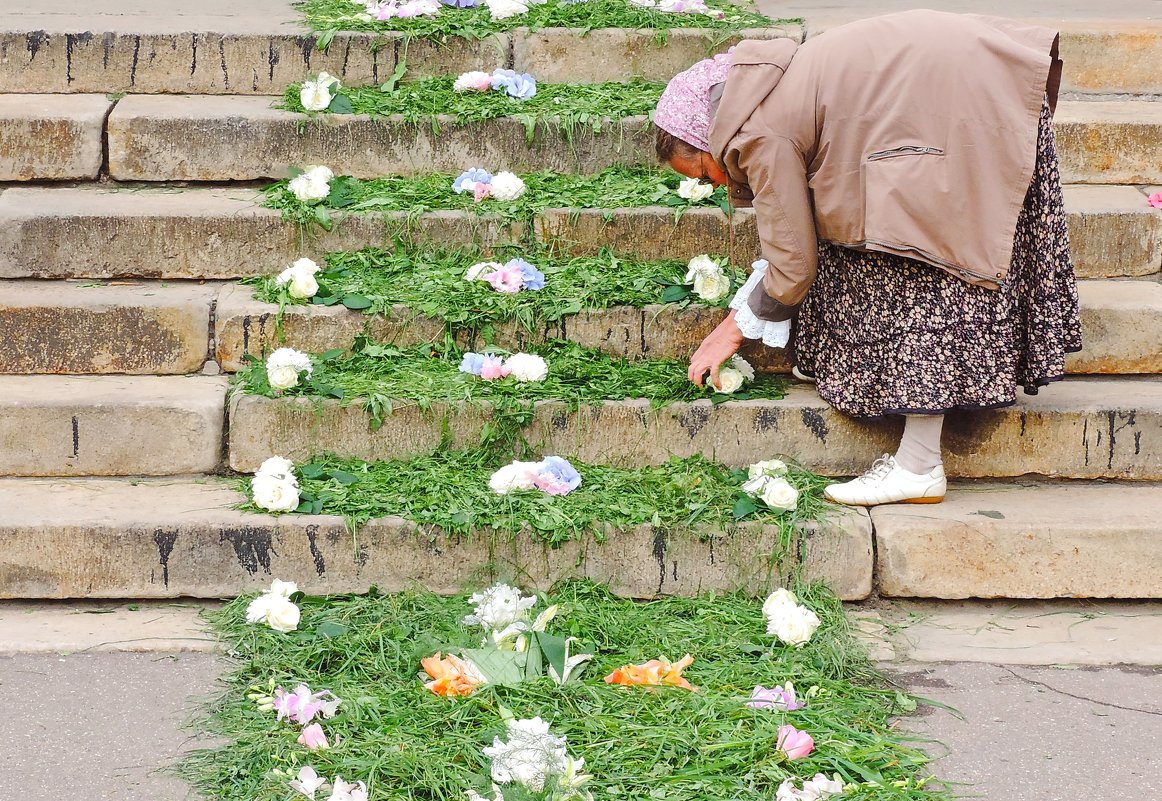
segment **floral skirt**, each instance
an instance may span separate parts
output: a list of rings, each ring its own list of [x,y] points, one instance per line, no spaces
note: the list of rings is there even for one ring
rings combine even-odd
[[[937,414],[952,410],[1002,407],[1015,403],[1017,386],[1034,395],[1038,388],[1063,377],[1065,354],[1082,349],[1078,299],[1050,112],[1046,104],[1041,117],[1036,168],[1017,223],[1011,267],[1007,278],[999,291],[971,285],[931,265],[893,255],[860,251],[820,242],[817,278],[799,313],[794,344],[796,364],[801,372],[816,378],[819,395],[839,411],[858,417],[876,417],[888,414]]]

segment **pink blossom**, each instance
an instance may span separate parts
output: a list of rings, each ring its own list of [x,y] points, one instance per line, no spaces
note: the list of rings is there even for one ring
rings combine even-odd
[[[498,292],[508,294],[518,293],[522,288],[524,283],[522,270],[517,266],[506,264],[483,278]]]
[[[491,196],[491,185],[488,183],[480,182],[476,182],[474,190],[474,200],[478,203]]]
[[[1148,198],[1148,202],[1151,207],[1158,208],[1162,208],[1162,192],[1157,192],[1152,194]]]
[[[799,730],[789,724],[779,727],[776,748],[787,756],[787,760],[795,760],[809,755],[814,749],[814,742],[812,737],[804,731]]]
[[[542,473],[538,473],[533,476],[534,487],[550,495],[566,495],[571,491],[571,487],[566,483],[549,474]]]
[[[751,700],[747,702],[747,706],[754,709],[771,708],[771,707],[787,711],[794,711],[802,708],[806,705],[799,702],[792,684],[788,683],[786,688],[778,685],[772,688],[766,688],[761,685],[755,687],[752,693]]]
[[[297,742],[311,750],[328,749],[328,743],[322,728],[318,723],[314,723],[305,727],[302,731]]]
[[[309,723],[322,708],[321,702],[314,697],[309,687],[304,684],[299,684],[292,693],[288,693],[280,687],[275,690],[274,697],[274,707],[277,712],[277,720],[287,718],[293,722],[303,725]]]
[[[485,380],[495,380],[504,378],[509,375],[509,370],[498,357],[492,356],[486,356],[481,368],[480,377]]]

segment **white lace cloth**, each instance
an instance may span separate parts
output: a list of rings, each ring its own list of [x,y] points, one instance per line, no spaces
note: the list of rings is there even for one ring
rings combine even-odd
[[[749,308],[748,301],[751,292],[760,286],[769,264],[764,258],[752,263],[753,273],[746,282],[736,293],[729,305],[736,313],[735,322],[743,336],[749,339],[761,339],[765,345],[775,348],[784,348],[788,343],[791,327],[791,321],[770,322],[757,318]]]

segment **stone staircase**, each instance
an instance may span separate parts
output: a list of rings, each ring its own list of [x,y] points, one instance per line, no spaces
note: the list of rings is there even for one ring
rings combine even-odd
[[[222,596],[292,576],[309,592],[423,585],[450,592],[490,571],[514,573],[535,585],[580,572],[635,595],[757,585],[766,575],[756,556],[775,534],[760,527],[698,543],[669,540],[649,530],[622,532],[603,545],[583,541],[551,549],[519,540],[497,550],[392,519],[372,522],[353,540],[339,517],[266,517],[232,510],[241,498],[220,475],[250,471],[272,453],[299,458],[324,450],[366,458],[400,457],[434,447],[442,433],[432,419],[400,409],[372,433],[360,408],[300,399],[228,398],[228,374],[275,345],[275,312],[235,279],[272,274],[299,256],[390,244],[405,215],[351,216],[332,230],[309,237],[261,203],[258,186],[301,164],[328,164],[357,177],[459,170],[477,164],[590,173],[614,164],[652,164],[652,143],[644,118],[579,134],[568,147],[546,136],[528,145],[522,123],[505,118],[443,131],[354,117],[311,123],[270,105],[287,84],[322,69],[341,75],[349,85],[383,81],[406,56],[410,77],[510,65],[546,81],[588,82],[637,76],[662,80],[706,54],[706,33],[676,30],[662,44],[651,32],[542,30],[440,46],[398,38],[373,51],[368,34],[339,34],[324,54],[296,28],[256,16],[78,20],[70,27],[32,15],[0,36],[0,246],[0,598]],[[1056,122],[1081,291],[1086,349],[1068,361],[1069,378],[1012,408],[950,417],[945,433],[946,465],[958,482],[944,505],[839,513],[810,534],[803,558],[843,596],[1162,598],[1162,215],[1147,205],[1144,188],[1162,181],[1162,78],[1147,66],[1162,55],[1162,24],[1074,21],[1062,26],[1067,88]],[[737,466],[783,452],[826,474],[852,474],[891,446],[897,427],[846,420],[801,384],[780,401],[674,404],[652,413],[645,402],[623,401],[573,412],[549,401],[540,405],[531,432],[562,454],[645,463],[699,453]],[[671,209],[545,210],[527,230],[492,217],[449,212],[425,213],[405,230],[412,244],[498,245],[533,237],[580,255],[606,247],[647,258],[686,258],[734,243],[747,260],[758,249],[753,214],[695,210],[675,224]],[[718,311],[658,307],[579,314],[542,333],[628,356],[685,357],[720,318]],[[347,346],[362,330],[397,341],[426,341],[434,324],[375,319],[338,307],[289,306],[278,342],[312,352]],[[484,420],[463,410],[452,439],[471,443]],[[780,24],[755,35],[801,37],[821,27]],[[787,370],[783,354],[749,351],[768,370]],[[501,343],[527,339],[514,328],[500,332]]]

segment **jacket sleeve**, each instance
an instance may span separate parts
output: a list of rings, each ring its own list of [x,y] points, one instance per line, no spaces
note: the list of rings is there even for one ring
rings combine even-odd
[[[817,237],[805,159],[794,143],[783,137],[769,136],[747,143],[740,154],[739,167],[744,171],[754,196],[753,203],[763,257],[770,263],[763,282],[763,292],[752,292],[748,304],[755,317],[767,321],[783,321],[792,318],[814,281],[817,269]]]

